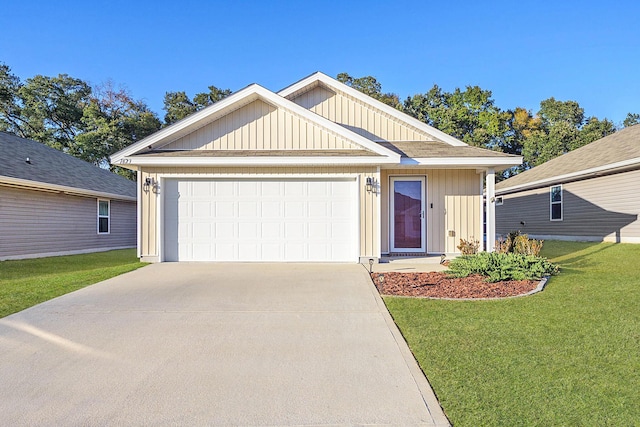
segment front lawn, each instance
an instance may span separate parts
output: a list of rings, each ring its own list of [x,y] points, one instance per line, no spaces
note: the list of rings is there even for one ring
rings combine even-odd
[[[559,242],[546,241],[542,254],[562,267],[560,275],[552,277],[544,291],[533,296],[499,301],[445,301],[392,297],[385,297],[385,302],[434,389],[447,415],[455,426],[640,426],[640,245],[623,244]]]
[[[137,259],[135,249],[125,249],[112,251],[78,255],[21,260],[0,261],[0,318],[56,297],[81,288],[136,269],[146,265]]]

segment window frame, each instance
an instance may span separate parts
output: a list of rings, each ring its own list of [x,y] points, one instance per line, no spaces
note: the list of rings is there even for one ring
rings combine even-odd
[[[562,184],[557,184],[559,185],[554,185],[549,187],[549,199],[550,203],[549,210],[549,215],[550,221],[563,221],[563,188]],[[560,218],[553,218],[553,205],[560,205]],[[553,201],[553,192],[554,188],[560,188],[560,201]]]
[[[97,234],[102,235],[106,235],[110,234],[111,229],[110,222],[110,204],[111,206],[110,200],[106,199],[97,199]],[[100,206],[101,202],[107,202],[107,215],[100,215]],[[107,231],[100,231],[100,220],[105,218],[107,219]]]

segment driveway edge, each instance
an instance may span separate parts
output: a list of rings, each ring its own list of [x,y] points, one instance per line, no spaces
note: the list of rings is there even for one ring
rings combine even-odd
[[[451,423],[446,416],[436,397],[435,393],[424,373],[419,366],[405,339],[388,310],[382,298],[376,288],[367,271],[362,272],[367,275],[367,282],[370,286],[370,290],[383,317],[400,351],[409,371],[417,386],[424,402],[432,418],[434,427],[451,427]]]

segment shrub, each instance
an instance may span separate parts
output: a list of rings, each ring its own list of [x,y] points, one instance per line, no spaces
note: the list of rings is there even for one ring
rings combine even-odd
[[[546,259],[538,256],[513,253],[492,253],[482,252],[474,255],[465,255],[451,260],[447,272],[450,275],[454,277],[466,277],[473,274],[478,274],[486,277],[488,282],[495,282],[507,280],[539,280],[544,276],[557,274],[560,268],[553,264]]]
[[[538,256],[542,248],[544,241],[542,240],[529,239],[527,234],[522,234],[518,231],[512,231],[507,236],[506,240],[500,239],[496,241],[496,252],[503,253],[513,253]]]
[[[477,240],[473,240],[473,236],[468,240],[460,239],[460,243],[457,247],[463,255],[470,255],[478,253],[478,250],[480,246],[480,242]]]

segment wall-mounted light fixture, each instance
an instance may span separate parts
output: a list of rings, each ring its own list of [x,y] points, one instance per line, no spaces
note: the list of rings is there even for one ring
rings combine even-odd
[[[154,179],[151,177],[147,177],[144,182],[143,185],[143,190],[146,192],[148,192],[150,187],[154,186]]]
[[[367,177],[366,180],[366,191],[370,193],[373,189],[373,178],[369,177]]]

